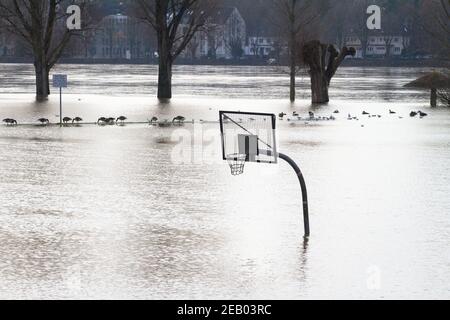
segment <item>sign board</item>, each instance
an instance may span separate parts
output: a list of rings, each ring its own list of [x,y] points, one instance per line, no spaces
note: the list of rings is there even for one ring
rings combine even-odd
[[[54,75],[53,76],[53,87],[58,88],[67,88],[68,86],[68,84],[67,75],[61,74],[56,74]]]

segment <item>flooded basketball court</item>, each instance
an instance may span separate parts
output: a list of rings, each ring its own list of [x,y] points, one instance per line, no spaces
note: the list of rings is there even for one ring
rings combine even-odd
[[[288,79],[272,68],[238,67],[177,67],[175,75],[175,97],[169,105],[161,105],[155,99],[156,68],[147,66],[61,66],[55,71],[69,74],[69,87],[64,96],[64,115],[94,122],[101,116],[126,116],[132,122],[145,122],[155,116],[162,120],[180,115],[194,121],[183,126],[163,128],[141,124],[99,127],[94,125],[38,127],[34,126],[0,127],[0,298],[75,299],[79,298],[104,299],[197,299],[402,298],[448,299],[450,295],[450,221],[450,111],[427,108],[429,93],[402,89],[403,85],[420,75],[422,69],[341,68],[333,82],[331,93],[332,103],[321,108],[310,108],[307,94],[308,78],[299,78],[299,101],[292,105],[287,102]],[[293,110],[305,117],[311,110],[318,116],[329,116],[337,108],[340,112],[334,121],[303,122],[277,121],[278,150],[294,158],[301,166],[308,184],[312,236],[308,244],[304,245],[300,190],[296,176],[288,165],[246,165],[244,176],[232,177],[227,164],[222,162],[218,125],[219,109],[292,114]],[[20,123],[34,123],[39,117],[48,117],[53,124],[58,121],[59,98],[55,95],[45,104],[33,103],[32,71],[30,66],[0,64],[0,118],[13,117]],[[180,133],[192,136],[190,155],[181,161],[176,156]],[[409,111],[421,109],[430,115],[423,119],[409,117]],[[362,111],[379,114],[381,118],[362,117]],[[359,117],[359,121],[347,120],[348,114]]]

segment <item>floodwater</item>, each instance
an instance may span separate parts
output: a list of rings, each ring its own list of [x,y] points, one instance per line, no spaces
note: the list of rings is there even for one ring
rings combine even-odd
[[[288,79],[279,69],[255,67],[177,67],[174,76],[174,100],[163,106],[155,100],[156,69],[151,66],[63,66],[54,71],[69,74],[70,89],[64,90],[64,116],[80,116],[91,123],[101,116],[127,116],[131,121],[140,122],[155,116],[166,120],[180,114],[196,122],[179,127],[162,128],[139,124],[120,126],[40,127],[28,125],[0,128],[0,299],[167,299],[308,299],[312,298],[391,299],[407,298],[450,299],[450,111],[442,108],[430,110],[428,92],[404,90],[402,86],[427,70],[417,69],[341,68],[332,84],[330,105],[319,108],[310,107],[307,77],[299,77],[299,101],[291,105],[286,100]],[[212,122],[200,124],[200,120],[217,121],[219,109],[277,113],[298,111],[303,117],[311,110],[319,116],[328,116],[336,109],[340,110],[336,121],[308,122],[277,121],[278,149],[299,162],[308,183],[312,235],[308,244],[303,243],[300,189],[294,173],[286,164],[270,165],[247,164],[244,176],[232,177],[226,164],[221,161],[218,124]],[[12,117],[23,123],[35,123],[37,118],[46,117],[56,123],[60,99],[55,93],[47,104],[33,103],[33,76],[31,67],[22,65],[0,65],[0,118]],[[179,136],[191,137],[192,147],[179,159]],[[409,111],[421,109],[430,115],[423,119],[409,117]],[[370,119],[361,115],[363,110],[383,116]],[[349,114],[359,117],[359,121],[346,119]],[[395,110],[397,115],[389,115],[389,109]]]

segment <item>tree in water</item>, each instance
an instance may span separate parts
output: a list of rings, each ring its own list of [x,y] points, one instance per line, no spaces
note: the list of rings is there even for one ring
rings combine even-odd
[[[138,17],[148,23],[155,30],[157,38],[159,62],[158,87],[158,98],[162,101],[172,99],[172,70],[174,61],[186,48],[193,38],[196,33],[204,26],[214,7],[215,0],[137,0],[134,11]]]
[[[273,22],[279,29],[280,34],[284,35],[288,48],[288,60],[290,83],[290,101],[293,102],[296,100],[296,78],[299,68],[301,52],[301,48],[307,33],[305,29],[316,21],[329,10],[329,0],[273,0],[273,4],[275,8],[275,18]]]
[[[304,62],[309,68],[309,74],[311,78],[312,102],[314,104],[329,103],[329,88],[331,81],[337,70],[347,56],[354,56],[356,53],[356,49],[344,47],[339,53],[333,44],[322,44],[320,41],[314,40],[305,44],[303,48],[303,58]]]
[[[51,70],[60,58],[65,48],[73,35],[80,34],[83,30],[69,30],[66,26],[66,21],[70,15],[66,13],[66,6],[61,5],[66,5],[77,4],[81,9],[82,13],[87,5],[94,6],[92,1],[83,1],[43,0],[0,0],[0,18],[3,22],[3,27],[8,32],[14,34],[22,39],[25,44],[30,48],[33,55],[36,81],[36,100],[41,101],[47,100],[50,93],[49,74]]]

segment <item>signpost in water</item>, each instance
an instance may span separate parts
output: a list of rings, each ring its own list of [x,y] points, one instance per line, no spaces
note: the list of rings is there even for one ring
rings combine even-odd
[[[59,112],[60,118],[60,125],[62,128],[63,123],[62,104],[62,88],[67,88],[68,86],[68,84],[67,75],[61,74],[56,74],[54,75],[53,76],[53,87],[58,88],[59,88],[60,96],[60,114]]]

